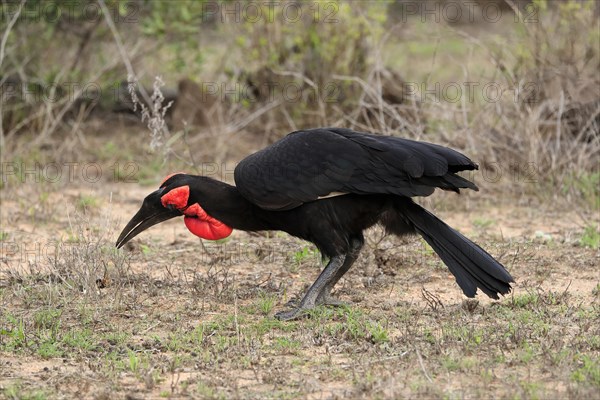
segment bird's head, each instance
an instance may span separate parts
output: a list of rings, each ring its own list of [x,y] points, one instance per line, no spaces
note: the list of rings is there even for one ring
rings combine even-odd
[[[150,227],[159,223],[178,216],[183,216],[186,227],[194,234],[204,239],[215,240],[225,238],[231,234],[232,228],[220,221],[207,214],[201,204],[202,192],[198,184],[198,177],[181,173],[176,173],[166,177],[161,184],[159,189],[149,194],[144,200],[141,207],[122,231],[116,243],[116,247],[120,248],[137,235]]]

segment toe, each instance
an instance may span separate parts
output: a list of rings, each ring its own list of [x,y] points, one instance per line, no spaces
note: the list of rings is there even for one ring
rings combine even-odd
[[[275,318],[281,321],[288,321],[296,319],[304,315],[305,314],[303,309],[299,308],[295,308],[285,311],[281,311],[275,314]]]

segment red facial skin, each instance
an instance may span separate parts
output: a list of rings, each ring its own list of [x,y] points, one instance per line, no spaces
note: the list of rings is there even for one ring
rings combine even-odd
[[[222,222],[208,215],[204,209],[197,203],[187,207],[190,191],[189,186],[186,185],[173,189],[161,197],[161,202],[164,207],[173,206],[184,213],[184,223],[190,232],[204,239],[211,240],[217,240],[225,238],[231,234],[233,229]]]
[[[178,210],[182,210],[186,208],[188,202],[190,190],[188,185],[184,186],[178,187],[170,191],[161,197],[161,202],[164,207],[171,205],[178,209]]]

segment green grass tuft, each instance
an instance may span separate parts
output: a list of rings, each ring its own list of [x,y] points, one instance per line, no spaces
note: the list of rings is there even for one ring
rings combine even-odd
[[[584,230],[584,232],[580,240],[580,245],[584,247],[588,247],[594,249],[600,248],[600,233],[596,227],[589,224]]]

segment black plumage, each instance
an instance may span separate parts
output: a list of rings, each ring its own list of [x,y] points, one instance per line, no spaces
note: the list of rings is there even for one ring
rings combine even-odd
[[[437,188],[458,192],[464,188],[478,190],[475,184],[456,174],[461,171],[477,169],[477,165],[464,155],[443,146],[393,137],[368,134],[340,128],[321,128],[292,133],[270,146],[249,156],[240,162],[234,172],[236,187],[206,177],[177,174],[166,180],[158,191],[148,196],[142,208],[123,231],[117,243],[119,247],[152,224],[151,214],[158,220],[171,218],[173,212],[185,213],[187,208],[197,202],[210,217],[232,228],[249,231],[280,230],[314,243],[330,261],[297,307],[276,315],[282,319],[292,319],[318,304],[340,304],[330,295],[331,290],[356,259],[364,242],[363,231],[379,222],[390,233],[400,235],[419,233],[449,268],[465,295],[473,298],[478,288],[492,298],[509,293],[513,279],[502,265],[481,248],[414,202],[410,197],[430,195]],[[177,188],[189,186],[189,197],[186,204],[177,210],[156,201]],[[172,213],[167,217],[159,216],[161,208]]]
[[[473,183],[455,174],[459,171],[477,169],[476,165],[464,155],[443,146],[394,137],[373,135],[340,128],[329,128],[294,132],[270,146],[247,157],[241,161],[235,170],[235,179],[238,190],[249,200],[265,209],[283,210],[295,207],[335,192],[362,194],[393,194],[410,197],[431,195],[436,187],[458,192],[460,188],[478,189]]]

